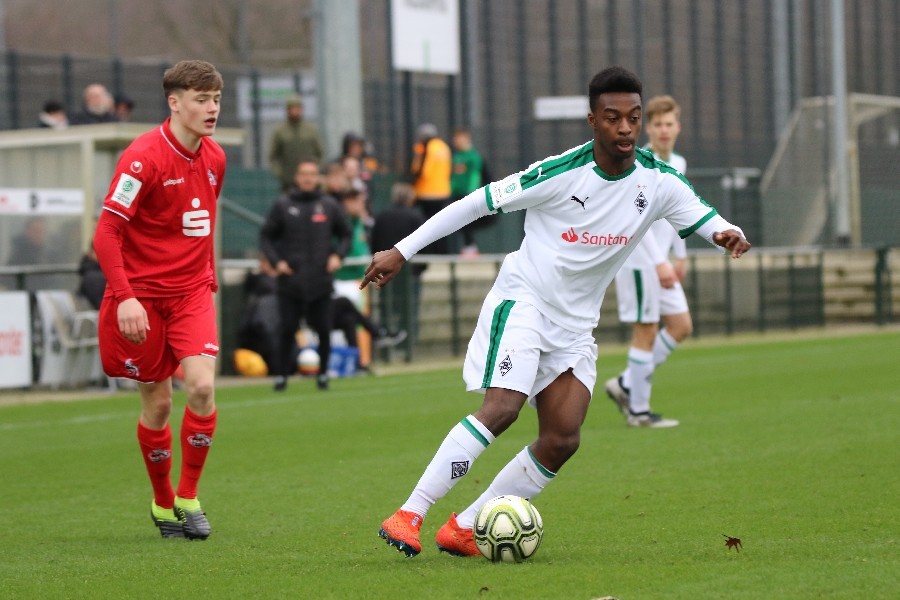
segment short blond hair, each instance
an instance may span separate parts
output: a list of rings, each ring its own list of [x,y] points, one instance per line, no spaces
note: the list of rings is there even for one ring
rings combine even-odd
[[[674,113],[676,120],[680,121],[681,107],[670,95],[660,95],[649,99],[645,107],[645,115],[648,121],[652,121],[655,116],[670,113]]]

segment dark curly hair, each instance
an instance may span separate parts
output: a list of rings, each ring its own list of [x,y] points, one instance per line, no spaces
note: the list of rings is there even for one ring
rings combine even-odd
[[[590,110],[594,111],[597,99],[603,93],[617,92],[636,93],[642,97],[642,82],[636,74],[620,66],[613,66],[605,69],[596,74],[590,82],[588,91]]]

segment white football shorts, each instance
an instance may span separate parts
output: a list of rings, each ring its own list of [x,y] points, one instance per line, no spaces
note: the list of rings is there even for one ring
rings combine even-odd
[[[533,306],[520,301],[505,300],[490,291],[484,301],[475,330],[468,346],[463,372],[463,377],[468,390],[483,392],[488,388],[494,387],[518,391],[528,395],[531,405],[535,406],[535,396],[571,367],[576,378],[585,385],[592,395],[596,379],[597,348],[592,331],[577,333],[560,327],[548,319]]]
[[[620,269],[615,278],[619,320],[625,323],[658,323],[661,316],[685,313],[689,311],[685,294],[680,282],[671,288],[662,288],[655,267],[640,269]]]

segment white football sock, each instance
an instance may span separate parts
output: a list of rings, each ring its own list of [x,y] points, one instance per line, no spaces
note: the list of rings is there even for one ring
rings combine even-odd
[[[623,388],[630,391],[631,383],[631,373],[630,369],[627,365],[626,368],[620,375],[621,379],[620,383]]]
[[[628,362],[631,373],[630,399],[630,409],[632,413],[641,413],[650,411],[650,399],[652,384],[652,377],[654,370],[654,356],[652,352],[630,347],[628,354]]]
[[[475,518],[478,511],[484,503],[493,498],[502,495],[516,495],[527,499],[531,499],[538,495],[544,488],[556,475],[538,463],[527,446],[516,455],[497,475],[487,489],[476,501],[457,516],[457,522],[460,527],[470,529],[474,527]]]
[[[414,512],[424,517],[434,503],[448,493],[458,480],[467,473],[472,463],[495,438],[486,427],[470,414],[453,428],[446,437],[424,472],[412,493],[400,509]]]
[[[663,328],[658,333],[655,339],[653,349],[653,362],[656,367],[666,361],[669,356],[678,346],[678,342]]]

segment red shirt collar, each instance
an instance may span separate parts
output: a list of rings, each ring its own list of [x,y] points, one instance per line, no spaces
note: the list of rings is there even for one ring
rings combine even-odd
[[[161,131],[163,136],[176,153],[177,153],[187,160],[192,160],[198,157],[202,149],[203,146],[201,138],[201,144],[196,153],[192,152],[187,149],[180,143],[172,132],[170,122],[172,117],[168,117],[161,126]]]

